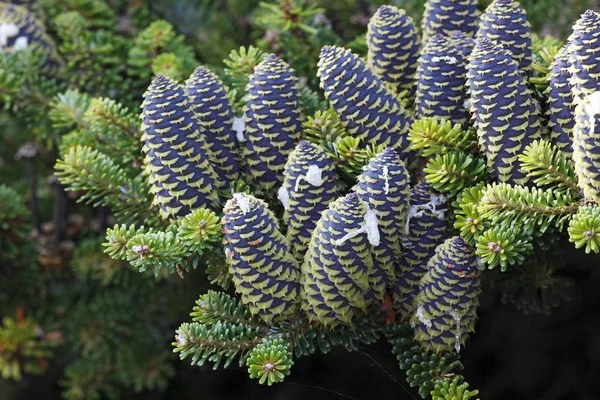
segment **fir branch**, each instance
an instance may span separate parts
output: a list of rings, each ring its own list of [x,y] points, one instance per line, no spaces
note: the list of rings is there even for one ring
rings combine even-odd
[[[483,180],[485,173],[485,161],[463,152],[454,151],[446,154],[439,154],[429,160],[423,171],[425,174],[425,180],[437,191],[444,193],[448,193],[452,196],[468,186],[472,186]]]
[[[551,190],[545,190],[520,186],[511,186],[504,183],[489,185],[483,189],[483,195],[477,209],[485,219],[490,219],[493,225],[501,224],[508,226],[512,225],[535,226],[543,233],[552,223],[557,227],[561,227],[566,220],[580,208],[579,202],[574,202],[570,194]]]
[[[570,191],[571,195],[575,197],[580,197],[580,190],[577,184],[577,178],[574,167],[573,162],[564,155],[564,153],[551,143],[544,140],[538,140],[527,146],[523,153],[518,156],[521,163],[521,169],[530,176],[535,178],[534,184],[561,192]]]
[[[225,293],[210,290],[205,294],[201,295],[199,299],[195,302],[196,306],[194,306],[191,314],[193,322],[198,322],[207,325],[211,325],[218,322],[234,324],[240,324],[251,325],[257,327],[263,326],[254,322],[248,309],[237,299]]]
[[[62,160],[58,160],[55,166],[57,176],[60,182],[66,186],[71,191],[83,191],[82,196],[77,200],[95,206],[106,206],[111,208],[120,220],[127,223],[137,220],[143,220],[147,223],[153,225],[158,223],[156,215],[152,213],[148,196],[148,190],[140,178],[130,179],[121,168],[105,155],[89,147],[78,146],[69,149],[68,153],[64,155]]]
[[[205,325],[196,322],[182,324],[176,332],[175,342],[173,342],[174,352],[180,353],[180,359],[184,360],[191,356],[191,365],[204,365],[207,361],[213,363],[213,369],[217,369],[221,365],[226,368],[237,359],[240,367],[244,365],[252,349],[262,342],[263,334],[259,328],[248,326],[244,324],[234,324],[217,322],[212,325]]]
[[[471,129],[465,129],[459,124],[454,125],[449,121],[440,120],[433,117],[427,117],[414,121],[410,129],[408,137],[411,143],[411,149],[418,151],[424,157],[428,157],[439,154],[444,154],[453,151],[458,151],[470,153],[476,151],[477,147],[477,138],[475,132]]]
[[[586,205],[579,210],[573,217],[568,227],[569,239],[578,249],[585,246],[585,250],[586,254],[591,252],[596,253],[600,252],[600,207],[596,205]]]

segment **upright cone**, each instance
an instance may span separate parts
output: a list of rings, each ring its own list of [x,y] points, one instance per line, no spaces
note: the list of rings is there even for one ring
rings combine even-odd
[[[217,193],[217,178],[209,158],[210,154],[187,96],[182,88],[174,82],[163,76],[156,76],[146,92],[142,106],[142,149],[146,155],[146,166],[150,174],[150,181],[155,198],[155,203],[159,205],[163,219],[186,215],[196,207],[219,207],[219,199]]]
[[[239,170],[237,148],[237,141],[233,126],[234,117],[231,105],[229,101],[225,87],[218,77],[206,67],[199,66],[185,83],[185,88],[199,122],[204,128],[206,142],[212,154],[214,168],[220,180],[225,183],[237,180],[239,176]]]
[[[373,219],[374,214],[356,193],[352,193],[330,204],[328,209],[324,211],[313,233],[302,269],[303,287],[302,292],[302,309],[311,321],[316,321],[331,328],[342,323],[348,324],[356,314],[364,311],[370,302],[369,295],[369,277],[373,264],[371,246],[379,241],[378,234],[377,221]]]
[[[373,74],[359,58],[348,49],[332,46],[326,46],[322,48],[318,65],[318,73],[321,87],[325,92],[325,96],[340,118],[348,133],[360,139],[364,145],[372,144],[391,147],[398,151],[404,161],[412,155],[409,150],[408,133],[409,127],[412,122],[409,113],[404,109],[395,95],[378,79]]]
[[[425,349],[436,353],[454,351],[459,352],[464,345],[469,335],[473,333],[477,317],[476,313],[481,292],[480,274],[474,248],[470,247],[459,235],[448,239],[442,244],[437,247],[435,254],[429,262],[427,272],[420,282],[418,295],[414,302],[416,311],[412,321],[415,326],[415,338],[421,345]]]
[[[411,96],[414,91],[414,75],[416,71],[418,54],[420,42],[411,17],[402,9],[386,5],[379,8],[368,23],[367,40],[368,52],[367,56],[369,68],[383,81],[399,93],[406,90]]]
[[[278,228],[276,218],[264,202],[250,195],[237,193],[226,204],[222,221],[224,236],[225,255],[236,291],[241,295],[241,299],[253,315],[257,316],[267,323],[273,323],[290,318],[297,309],[300,272],[295,260],[289,251],[289,247],[285,238]]]
[[[274,54],[269,54],[255,69],[247,88],[248,96],[245,112],[246,118],[245,159],[250,173],[256,184],[272,196],[283,182],[283,171],[288,157],[299,140],[302,128],[301,121],[301,112],[298,97],[297,79],[288,65]]]
[[[420,182],[411,190],[409,202],[410,206],[405,227],[402,232],[405,239],[403,245],[404,251],[397,268],[397,280],[392,293],[394,307],[402,320],[408,320],[414,311],[413,306],[413,300],[417,294],[419,282],[427,270],[427,263],[434,253],[437,246],[448,237],[448,223],[446,219],[446,213],[448,208],[447,199],[442,195],[436,192],[425,182]]]
[[[370,286],[373,291],[376,300],[382,300],[386,287],[393,285],[395,281],[395,266],[402,256],[400,239],[406,222],[406,217],[409,206],[408,202],[410,194],[410,176],[404,164],[394,150],[390,148],[386,148],[379,154],[371,159],[358,179],[358,183],[355,188],[357,194],[376,213],[380,235],[380,243],[372,247],[371,251],[373,255],[374,265],[369,278]]]

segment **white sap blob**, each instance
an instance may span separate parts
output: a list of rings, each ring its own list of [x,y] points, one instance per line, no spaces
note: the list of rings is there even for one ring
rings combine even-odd
[[[441,56],[443,57],[434,56],[436,57],[432,57],[432,62],[437,62],[444,61],[451,65],[457,64],[458,60],[457,61],[456,57],[446,56]]]
[[[19,27],[15,24],[8,23],[0,23],[0,45],[5,47],[8,43],[8,39],[17,35],[18,35],[19,31]]]
[[[385,181],[384,186],[384,192],[386,195],[389,194],[389,187],[390,189],[389,180],[389,173],[388,166],[383,166],[383,176]]]
[[[314,186],[320,186],[323,184],[322,171],[317,165],[310,165],[306,174],[305,179],[308,183]]]
[[[234,193],[233,198],[237,201],[238,205],[243,213],[244,214],[245,214],[249,211],[251,206],[250,201],[250,200],[245,194],[241,193]]]
[[[422,217],[424,212],[427,210],[434,214],[438,219],[443,220],[445,217],[446,208],[437,208],[442,205],[446,202],[446,198],[444,195],[440,194],[431,193],[430,197],[430,201],[424,204],[420,205],[411,205],[407,217],[405,227],[405,233],[408,234],[409,230],[409,226],[411,218],[417,218]]]
[[[277,196],[278,198],[282,204],[285,210],[288,210],[289,206],[289,193],[287,189],[283,185],[278,189]]]
[[[22,36],[17,38],[14,44],[13,49],[18,50],[23,50],[27,48],[28,46],[28,38],[24,36]]]
[[[360,227],[360,228],[348,233],[341,238],[336,241],[334,245],[340,246],[348,240],[359,235],[364,232],[367,232],[367,237],[371,245],[376,246],[380,245],[380,235],[378,227],[378,220],[375,211],[368,208],[364,218],[364,220]]]
[[[415,314],[421,323],[427,327],[430,328],[432,327],[432,322],[424,316],[424,312],[422,304],[417,307],[416,313]]]
[[[236,131],[236,135],[237,141],[241,143],[246,141],[246,139],[244,135],[245,131],[245,119],[246,115],[245,114],[241,117],[234,117],[233,120],[232,128]]]
[[[368,239],[371,245],[376,246],[380,245],[380,233],[378,227],[378,220],[375,211],[369,208],[365,214],[364,225],[363,225],[367,233]]]
[[[600,117],[600,91],[597,91],[592,94],[588,96],[589,103],[585,106],[585,111],[588,116],[590,120],[590,134],[594,133],[596,128],[595,121],[597,117]]]

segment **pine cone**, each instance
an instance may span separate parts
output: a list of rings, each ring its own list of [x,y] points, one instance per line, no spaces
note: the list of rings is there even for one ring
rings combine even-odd
[[[493,176],[501,182],[524,184],[530,180],[519,168],[518,154],[528,145],[541,137],[541,107],[533,97],[527,82],[519,72],[517,64],[502,47],[486,39],[478,39],[470,59],[467,77],[470,96],[470,105],[479,140],[479,144],[486,154],[488,169]]]
[[[428,0],[425,4],[425,8],[422,21],[422,28],[423,36],[422,41],[425,45],[430,38],[437,34],[441,34],[448,36],[457,31],[463,32],[472,37],[477,30],[479,13],[477,0]]]
[[[142,149],[146,154],[146,167],[150,173],[150,181],[156,202],[161,208],[161,215],[165,218],[187,215],[192,209],[202,207],[216,207],[220,204],[217,192],[217,179],[209,159],[209,152],[187,96],[181,87],[166,77],[159,75],[153,80],[146,93],[142,108]]]
[[[427,272],[420,282],[418,295],[414,301],[416,311],[412,321],[415,325],[415,338],[424,349],[436,352],[454,351],[459,352],[464,345],[469,334],[473,333],[477,317],[476,313],[479,302],[479,296],[481,292],[480,274],[474,249],[467,244],[459,235],[448,239],[442,244],[437,247],[435,254],[428,264]]]
[[[285,208],[284,223],[288,226],[287,237],[292,252],[299,262],[303,261],[313,231],[322,213],[332,201],[339,196],[341,188],[332,160],[320,147],[303,139],[296,147],[289,157],[284,170],[284,182],[277,195]]]
[[[410,176],[403,163],[393,149],[387,147],[383,152],[371,159],[358,179],[358,183],[354,189],[360,197],[376,214],[380,233],[380,243],[371,249],[374,261],[374,267],[369,278],[371,287],[377,300],[382,300],[386,287],[395,284],[395,266],[402,256],[400,238],[406,223],[406,218],[409,206],[408,202],[410,194]]]
[[[466,82],[467,62],[462,53],[454,44],[453,39],[437,34],[428,41],[419,58],[417,74],[416,111],[418,117],[434,117],[460,124],[465,124],[469,122],[470,116],[465,104],[468,94],[465,86]]]
[[[288,319],[296,312],[299,299],[298,295],[300,272],[295,260],[289,251],[288,243],[278,228],[277,220],[264,201],[247,194],[236,193],[225,205],[222,221],[224,236],[225,255],[236,291],[240,293],[242,302],[247,306],[252,314],[258,316],[267,323],[277,322]]]
[[[246,124],[245,159],[250,173],[256,184],[272,195],[283,182],[283,172],[288,156],[292,151],[299,140],[302,127],[300,106],[298,98],[297,78],[293,74],[293,70],[282,60],[274,54],[270,54],[256,67],[247,88],[248,96],[245,108]]]
[[[225,87],[215,73],[200,65],[186,82],[185,88],[199,122],[206,132],[205,139],[212,154],[213,166],[220,180],[225,183],[237,180],[239,176],[239,171],[236,134],[233,128],[234,115]]]
[[[419,39],[411,17],[402,9],[392,6],[381,6],[370,20],[366,37],[368,49],[367,59],[369,67],[374,74],[391,87],[398,93],[407,90],[411,96],[414,92],[414,83],[413,78],[416,72],[419,47]]]
[[[527,14],[525,10],[519,6],[519,2],[511,0],[494,0],[486,9],[480,19],[479,29],[476,35],[477,39],[486,39],[504,48],[519,65],[519,70],[524,74],[529,74],[531,71],[532,55],[532,42],[530,30],[530,25],[527,19]]]
[[[376,243],[378,231],[377,225],[373,226],[372,212],[356,193],[351,193],[330,204],[328,209],[324,211],[313,233],[305,261],[302,267],[303,289],[301,293],[303,310],[311,321],[317,321],[326,326],[333,327],[341,323],[350,323],[355,314],[366,309],[369,303],[367,297],[369,290],[369,275],[373,265],[371,251],[371,244]]]
[[[403,108],[398,99],[382,82],[378,80],[359,58],[348,49],[332,46],[326,46],[322,48],[318,65],[318,74],[327,99],[339,116],[349,134],[362,140],[362,145],[375,144],[393,148],[398,151],[404,161],[413,154],[409,151],[408,130],[412,122],[409,113]]]

